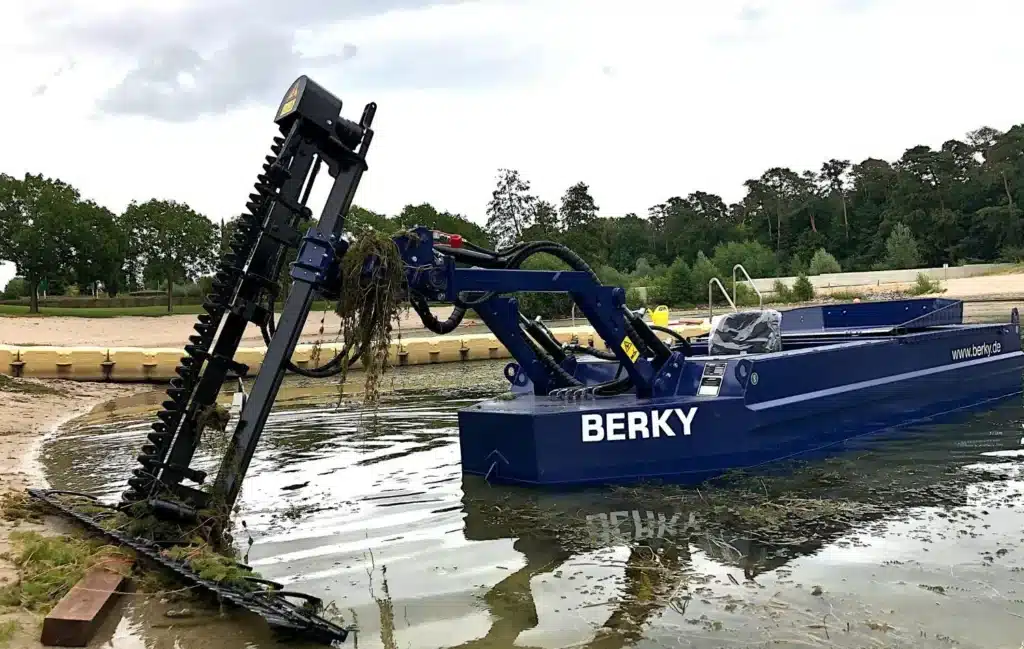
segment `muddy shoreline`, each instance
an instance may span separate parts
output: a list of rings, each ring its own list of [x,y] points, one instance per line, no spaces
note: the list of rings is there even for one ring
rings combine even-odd
[[[91,411],[110,399],[130,395],[151,388],[144,386],[132,386],[64,381],[46,381],[26,379],[12,381],[0,374],[0,484],[0,497],[32,487],[48,487],[39,455],[42,445],[66,423]],[[36,532],[46,535],[69,532],[69,525],[55,517],[46,517],[40,522],[0,520],[0,583],[7,583],[18,578],[15,565],[1,555],[10,550],[10,534],[15,530]],[[17,628],[6,647],[10,649],[31,649],[44,646],[39,643],[39,615],[26,611],[16,610],[0,613],[0,623],[15,623]]]

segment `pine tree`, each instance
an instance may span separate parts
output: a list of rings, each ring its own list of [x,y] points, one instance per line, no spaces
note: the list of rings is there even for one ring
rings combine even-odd
[[[507,247],[520,239],[523,232],[531,223],[534,213],[535,198],[530,193],[530,183],[522,179],[517,170],[499,169],[497,187],[492,193],[492,198],[488,205],[486,229],[491,240],[499,248]]]

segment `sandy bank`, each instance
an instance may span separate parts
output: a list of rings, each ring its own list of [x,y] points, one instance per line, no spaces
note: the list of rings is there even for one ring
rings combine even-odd
[[[8,378],[0,374],[0,495],[34,486],[45,486],[37,457],[42,442],[62,424],[75,417],[86,413],[107,400],[149,388],[106,384],[77,383],[66,381],[35,381],[26,379],[11,383]],[[25,612],[11,612],[0,615],[0,623],[12,620],[17,622],[18,628],[10,643],[5,646],[11,649],[26,649],[44,646],[39,643],[39,616]],[[0,554],[10,550],[9,535],[14,529],[37,531],[44,534],[66,529],[58,519],[48,519],[45,523],[37,524],[21,521],[16,524],[0,519]],[[9,561],[0,557],[0,582],[4,583],[16,578],[16,570]]]

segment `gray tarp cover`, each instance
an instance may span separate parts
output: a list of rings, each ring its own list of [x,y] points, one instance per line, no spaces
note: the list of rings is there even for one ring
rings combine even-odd
[[[781,351],[781,325],[782,313],[776,310],[765,309],[733,312],[723,315],[709,335],[709,355],[729,355],[743,353],[764,353]]]

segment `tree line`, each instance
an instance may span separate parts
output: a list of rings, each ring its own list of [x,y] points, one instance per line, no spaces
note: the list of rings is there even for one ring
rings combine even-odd
[[[209,219],[182,202],[154,199],[141,203],[134,201],[119,215],[83,196],[75,187],[63,181],[36,174],[26,174],[22,179],[0,173],[0,259],[14,262],[19,277],[5,288],[5,297],[30,297],[31,312],[37,312],[39,291],[58,295],[65,294],[72,286],[81,293],[94,294],[100,290],[111,298],[123,292],[166,283],[170,301],[171,289],[176,282],[194,281],[212,272],[219,244],[219,227]]]
[[[831,272],[1019,260],[1024,257],[1020,204],[1024,194],[1024,124],[1003,132],[985,126],[939,146],[913,145],[895,162],[872,157],[857,163],[831,158],[814,171],[775,167],[744,183],[744,197],[730,204],[715,194],[697,191],[649,207],[643,215],[599,216],[599,205],[585,182],[574,183],[554,202],[535,195],[528,180],[515,169],[501,169],[481,223],[427,204],[409,205],[392,217],[354,205],[348,223],[355,234],[366,228],[395,231],[418,224],[452,233],[484,246],[503,247],[522,240],[552,240],[571,247],[608,282],[647,289],[650,300],[677,305],[707,302],[707,281],[714,275],[729,280],[734,263],[742,263],[753,278]],[[40,288],[54,294],[74,285],[80,292],[102,292],[110,296],[156,286],[166,287],[170,304],[171,287],[177,282],[196,282],[209,275],[235,220],[220,225],[181,202],[154,199],[130,204],[120,215],[83,197],[66,182],[30,174],[20,178],[0,174],[0,258],[15,262],[34,312]],[[562,267],[549,258],[528,260],[527,267]]]

